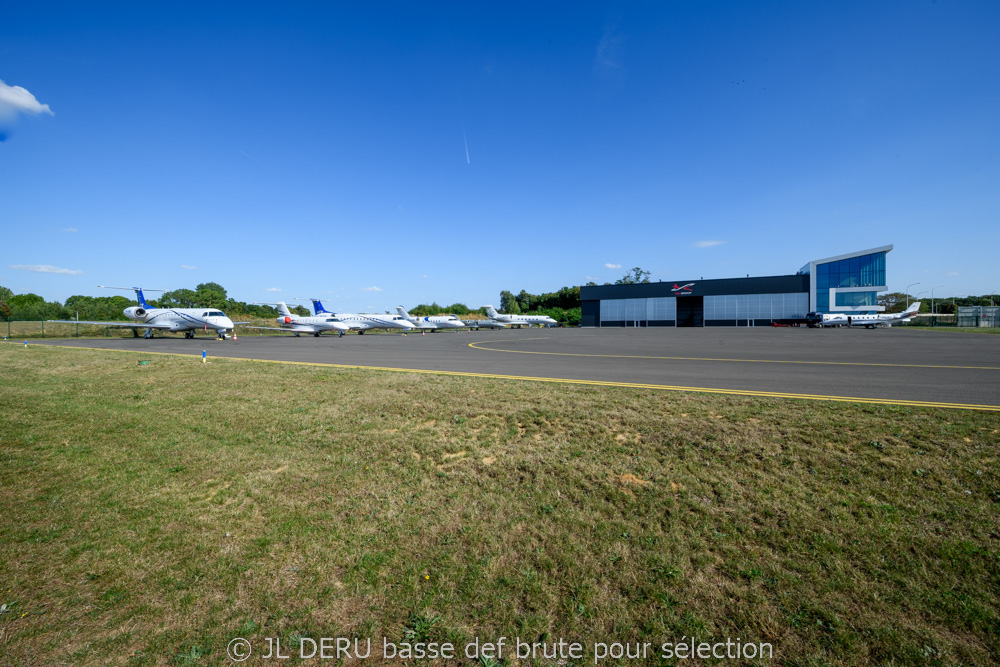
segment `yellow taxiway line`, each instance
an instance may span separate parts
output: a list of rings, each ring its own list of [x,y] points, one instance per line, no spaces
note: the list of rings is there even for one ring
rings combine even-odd
[[[498,349],[482,346],[487,343],[499,344],[520,342],[530,340],[548,340],[547,336],[521,339],[514,341],[481,341],[467,344],[474,349],[485,351],[525,354],[578,357],[630,359],[714,362],[755,363],[845,366],[883,367],[982,370],[1000,370],[1000,367],[980,366],[961,366],[918,364],[896,364],[888,363],[813,361],[725,358],[702,358],[696,357],[595,354]]]
[[[539,377],[439,370],[418,369],[295,361],[220,356],[215,359],[343,369],[357,369],[432,375],[525,381],[559,384],[646,389],[653,390],[775,398],[857,403],[892,406],[957,409],[1000,412],[1000,405],[987,405],[858,397],[732,389],[678,386],[655,384]],[[121,350],[65,345],[46,344],[50,347],[57,347],[148,355],[176,356],[198,358],[197,356],[179,353]]]

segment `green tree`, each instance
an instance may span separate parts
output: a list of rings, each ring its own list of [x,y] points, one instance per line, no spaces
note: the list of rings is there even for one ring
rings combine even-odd
[[[885,313],[893,313],[902,312],[906,307],[908,296],[907,294],[898,292],[892,292],[883,294],[878,296],[877,301],[878,305],[885,307]]]
[[[504,313],[515,314],[520,314],[521,312],[519,305],[513,293],[505,290],[500,292],[500,311]]]
[[[205,304],[198,304],[198,296],[196,292],[189,289],[182,289],[184,288],[166,292],[161,295],[159,302],[161,306],[169,308],[190,308]]]
[[[620,279],[616,280],[614,284],[618,285],[644,283],[649,283],[650,281],[651,272],[643,270],[639,267],[634,267],[631,271],[627,273]]]
[[[11,307],[15,309],[24,309],[41,304],[45,303],[44,298],[34,293],[23,294],[13,295],[7,300]]]
[[[224,309],[227,304],[227,292],[219,283],[210,282],[201,284],[196,287],[196,299],[198,307],[204,307],[220,309]]]

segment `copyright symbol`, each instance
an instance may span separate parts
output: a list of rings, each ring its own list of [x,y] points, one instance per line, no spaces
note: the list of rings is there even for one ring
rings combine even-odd
[[[228,655],[233,662],[242,662],[249,658],[251,654],[251,646],[249,641],[243,638],[235,638],[228,643],[227,650]]]

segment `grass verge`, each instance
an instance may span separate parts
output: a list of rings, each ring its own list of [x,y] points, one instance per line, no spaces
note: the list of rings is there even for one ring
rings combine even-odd
[[[291,654],[308,638],[349,637],[469,642],[506,636],[534,642],[579,641],[589,648],[595,642],[665,642],[691,638],[769,642],[779,664],[992,664],[1000,650],[1000,493],[997,414],[747,398],[267,364],[219,358],[207,365],[186,357],[156,356],[148,367],[136,365],[142,354],[0,345],[0,606],[0,664],[217,664],[234,636],[249,638],[258,660],[266,637],[278,637]]]

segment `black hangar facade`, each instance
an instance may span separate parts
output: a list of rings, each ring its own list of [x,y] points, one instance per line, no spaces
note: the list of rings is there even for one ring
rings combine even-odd
[[[884,311],[883,307],[877,305],[877,293],[887,290],[885,274],[885,256],[893,247],[890,245],[809,262],[794,275],[659,282],[581,287],[582,326],[607,327],[652,326],[765,326],[786,321],[803,320],[809,312],[873,313]]]

